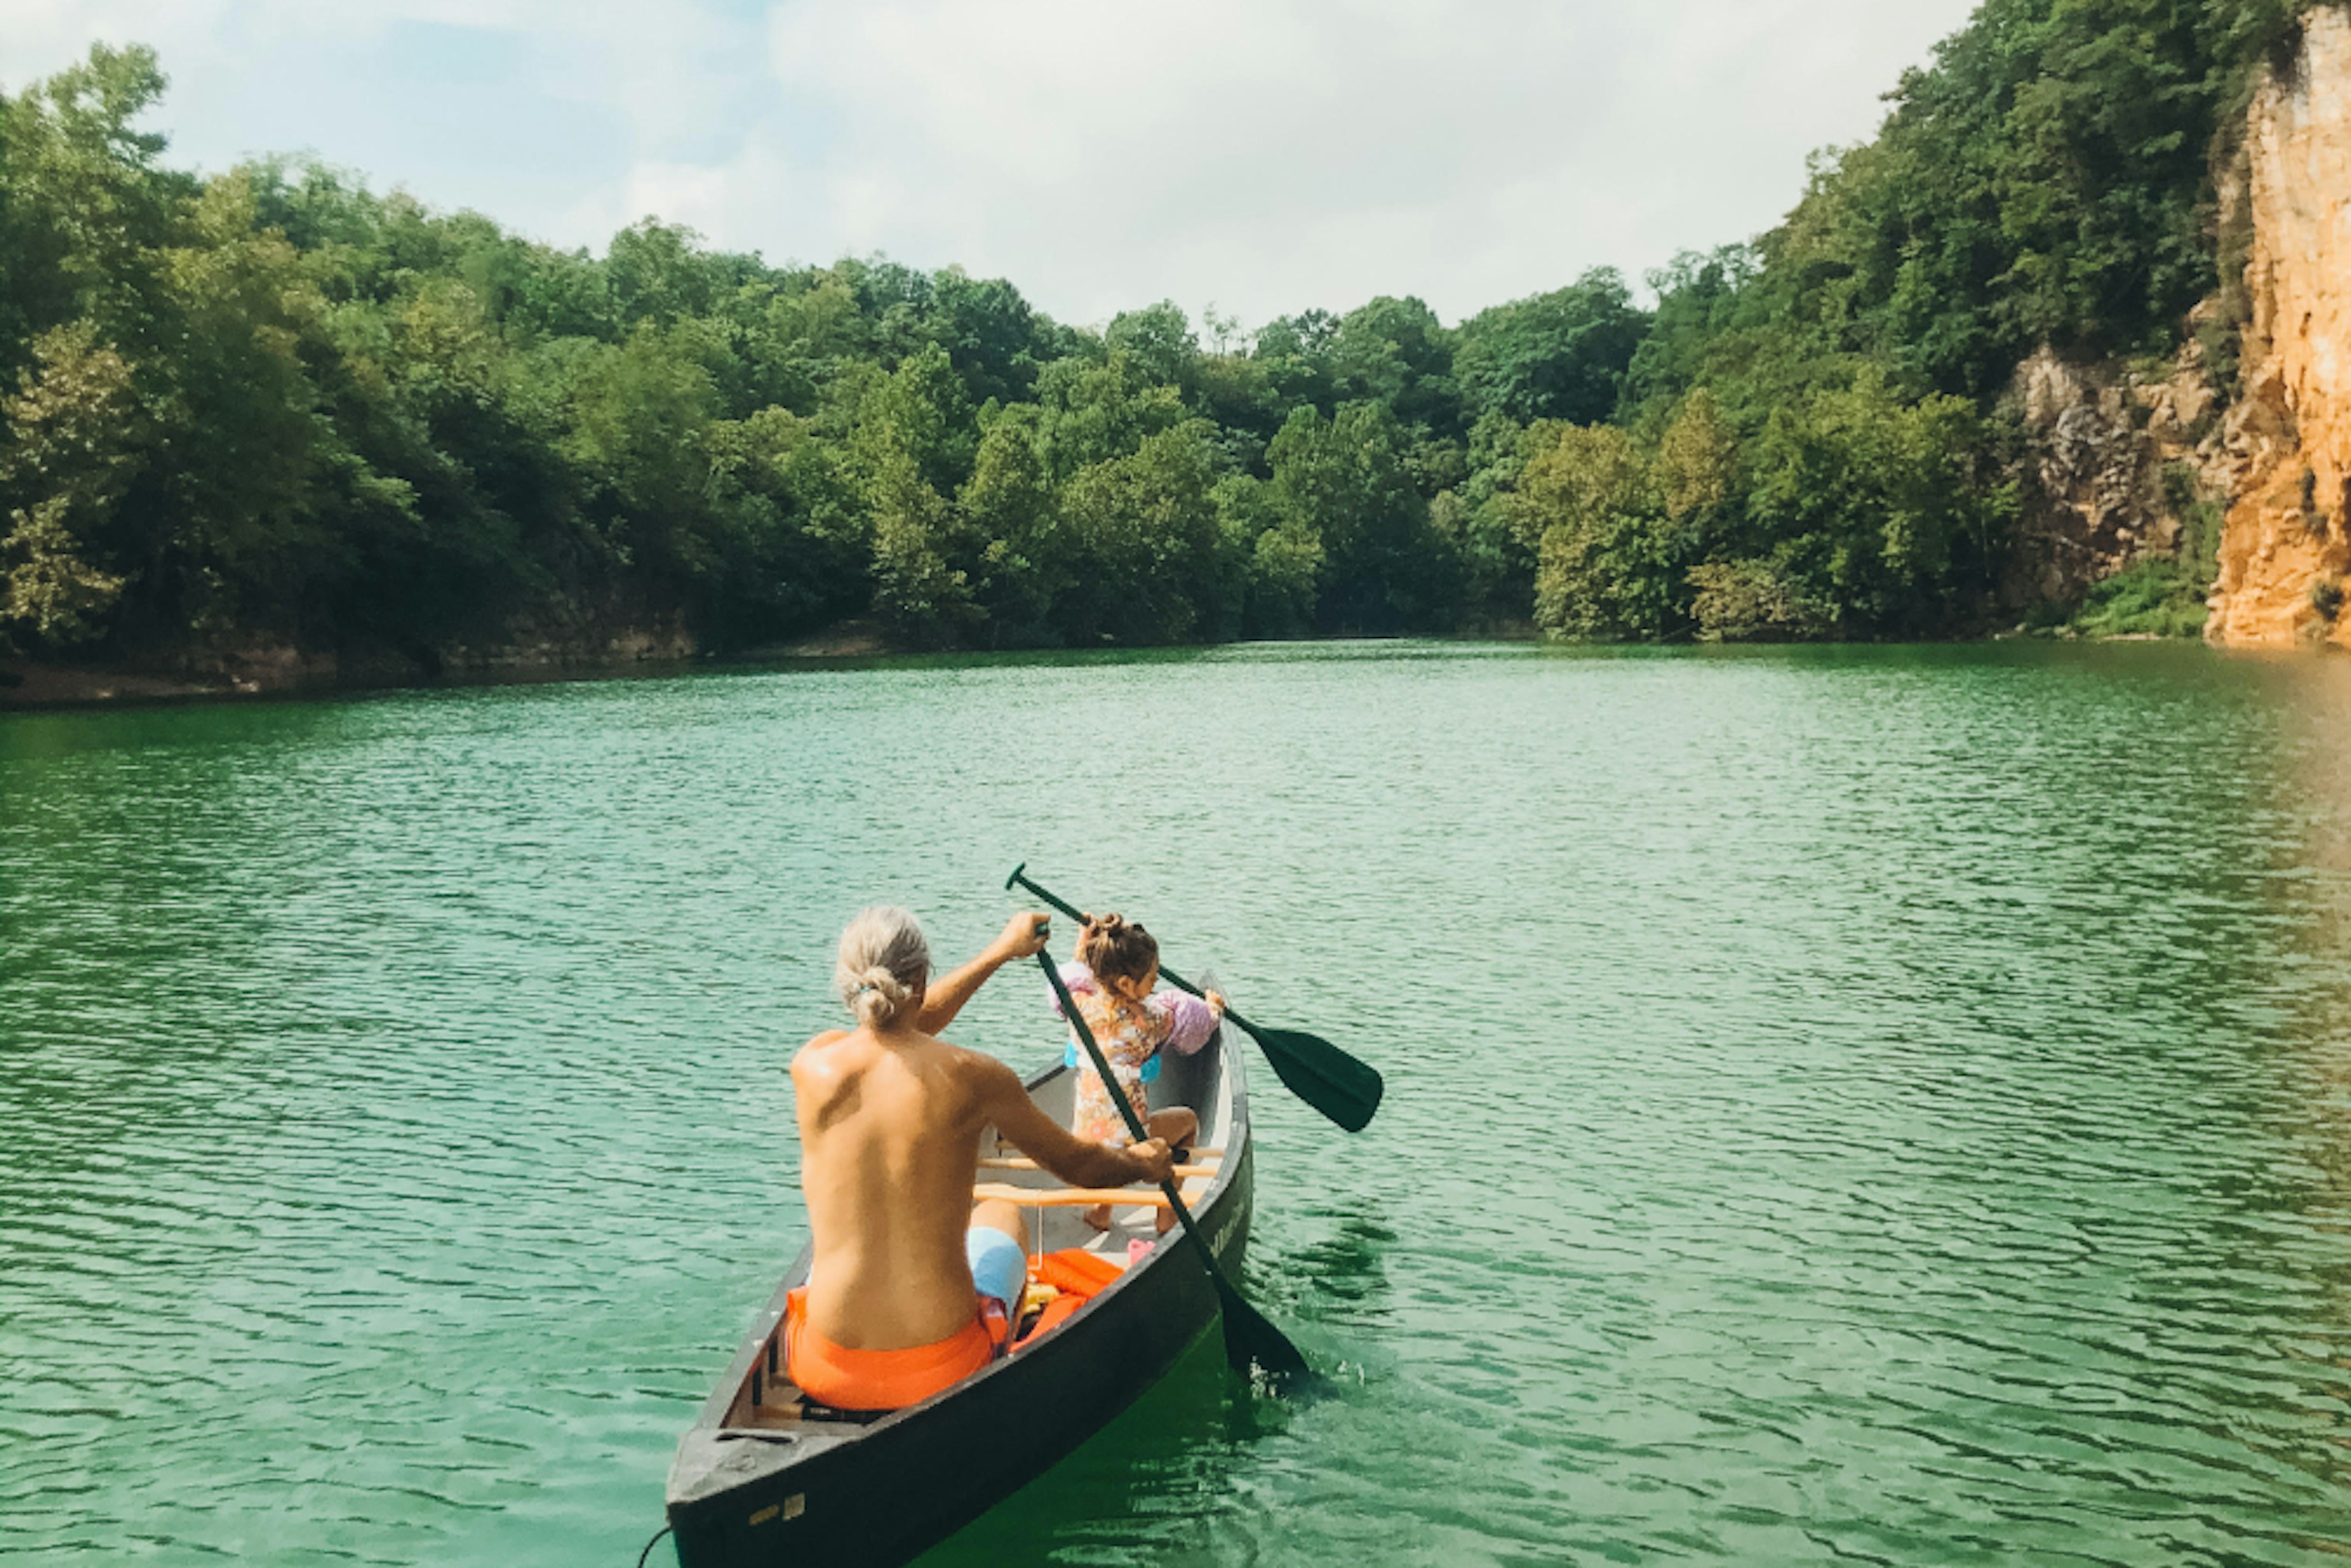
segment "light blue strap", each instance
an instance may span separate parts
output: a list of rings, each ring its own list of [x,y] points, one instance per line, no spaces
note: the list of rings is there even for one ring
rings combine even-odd
[[[1156,1081],[1160,1074],[1162,1063],[1159,1054],[1155,1053],[1145,1061],[1136,1076],[1136,1082],[1146,1084]],[[1063,1063],[1066,1068],[1076,1069],[1081,1065],[1080,1046],[1072,1040],[1065,1044]]]

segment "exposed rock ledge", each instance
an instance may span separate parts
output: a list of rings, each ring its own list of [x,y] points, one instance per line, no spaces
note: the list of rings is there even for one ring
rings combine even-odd
[[[2171,558],[2194,545],[2189,534],[2206,497],[2228,493],[2218,398],[2209,385],[2199,344],[2192,335],[2161,379],[2113,365],[2070,363],[2045,348],[2021,364],[2011,390],[2028,435],[2028,503],[2018,548],[2001,597],[2010,609],[2078,601],[2085,589],[2147,558]],[[2184,486],[2167,477],[2176,468],[2189,481]]]

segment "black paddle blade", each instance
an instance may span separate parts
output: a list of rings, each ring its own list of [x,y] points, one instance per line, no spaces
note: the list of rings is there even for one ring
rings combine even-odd
[[[1208,1270],[1219,1294],[1226,1351],[1230,1367],[1253,1382],[1279,1389],[1308,1375],[1311,1370],[1303,1355],[1274,1324],[1244,1299],[1218,1269]]]
[[[1359,1132],[1372,1121],[1384,1095],[1384,1080],[1376,1070],[1321,1038],[1300,1031],[1244,1026],[1261,1048],[1280,1081],[1296,1095],[1347,1131]]]

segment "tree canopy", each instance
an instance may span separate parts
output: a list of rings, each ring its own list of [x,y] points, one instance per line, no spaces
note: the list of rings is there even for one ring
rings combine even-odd
[[[621,231],[601,256],[544,246],[315,163],[264,159],[204,179],[172,168],[146,122],[166,85],[151,51],[110,47],[0,103],[0,640],[36,655],[120,657],[239,637],[394,652],[418,662],[562,628],[667,621],[726,649],[872,614],[916,644],[999,647],[1537,626],[1562,635],[1616,638],[1879,637],[1954,633],[1987,624],[2021,500],[2002,387],[2035,348],[2106,357],[2168,348],[2199,299],[2220,295],[2231,222],[2212,186],[2257,69],[2291,33],[2298,0],[1992,0],[1905,79],[1876,141],[1817,158],[1803,199],[1773,232],[1651,274],[1651,306],[1606,269],[1447,326],[1420,299],[1381,297],[1339,315],[1310,308],[1245,334],[1162,300],[1090,329],[1050,320],[1008,282],[867,258],[779,267],[651,218]]]

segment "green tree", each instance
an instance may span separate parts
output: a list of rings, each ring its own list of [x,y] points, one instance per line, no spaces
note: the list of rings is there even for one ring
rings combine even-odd
[[[1347,403],[1328,422],[1310,407],[1294,410],[1269,450],[1276,505],[1296,540],[1319,546],[1324,559],[1316,597],[1319,629],[1378,633],[1437,626],[1447,617],[1457,566],[1435,528],[1409,467],[1411,440],[1388,410],[1376,402]]]
[[[0,103],[0,375],[11,378],[26,365],[34,336],[83,319],[136,360],[162,343],[154,313],[159,251],[170,243],[180,208],[195,188],[192,178],[157,167],[166,140],[134,124],[159,99],[166,84],[152,49],[94,45],[84,61]]]
[[[1462,405],[1453,380],[1453,335],[1446,330],[1431,309],[1418,298],[1380,297],[1342,317],[1323,355],[1332,398],[1339,402],[1372,402],[1387,408],[1400,423],[1439,435],[1457,435],[1462,429]]]
[[[1984,612],[2018,505],[2013,486],[1985,471],[1990,437],[1972,404],[1945,393],[1905,402],[1882,376],[1865,375],[1848,389],[1830,390],[1775,413],[1751,455],[1756,474],[1748,506],[1754,532],[1743,555],[1768,560],[1805,602],[1826,607],[1832,622],[1847,635],[1933,635]]]
[[[1625,432],[1612,426],[1545,423],[1529,432],[1530,452],[1508,507],[1522,540],[1533,539],[1538,556],[1534,609],[1536,622],[1552,634],[1578,638],[1658,638],[1680,632],[1690,543],[1686,530],[1674,527],[1659,497],[1655,464]]]
[[[615,235],[610,246],[604,271],[620,322],[631,326],[644,322],[668,328],[682,319],[709,317],[724,288],[724,264],[697,248],[698,235],[689,227],[664,224],[650,216]]]
[[[1606,419],[1614,412],[1629,365],[1647,323],[1620,276],[1611,268],[1593,269],[1569,287],[1487,309],[1462,325],[1453,360],[1453,373],[1471,420],[1495,413],[1523,423],[1550,418],[1587,424]]]
[[[1218,476],[1216,447],[1206,421],[1189,420],[1145,437],[1131,453],[1081,468],[1061,490],[1061,504],[1072,545],[1071,587],[1064,593],[1058,618],[1073,642],[1173,643],[1229,633],[1245,587],[1239,562],[1231,559],[1213,494]]]
[[[1113,349],[1101,363],[1071,357],[1053,363],[1040,378],[1038,390],[1041,418],[1038,438],[1049,469],[1057,481],[1066,481],[1082,468],[1132,454],[1149,437],[1170,431],[1190,418],[1177,386],[1154,380],[1146,367],[1123,349]]]
[[[872,600],[872,543],[862,497],[837,449],[816,434],[811,421],[772,406],[739,421],[719,421],[708,430],[716,562],[698,595],[702,622],[720,643],[739,646],[799,632],[864,608]]]
[[[162,253],[163,313],[175,343],[160,363],[153,400],[170,461],[158,466],[157,557],[146,582],[165,622],[210,632],[253,626],[280,636],[305,634],[319,585],[350,566],[340,516],[344,504],[407,506],[403,486],[371,471],[317,411],[319,394],[305,354],[320,338],[326,305],[290,245],[274,232],[255,230],[253,190],[241,172],[211,181],[183,215],[183,241]]]
[[[98,636],[124,586],[124,578],[101,568],[117,507],[143,458],[130,366],[112,347],[99,341],[94,325],[83,322],[50,329],[35,340],[34,363],[20,392],[0,406],[12,439],[0,456],[0,494],[7,497],[9,527],[0,543],[0,638],[13,631],[51,649],[62,649]]]
[[[583,479],[590,537],[600,541],[611,564],[674,584],[706,573],[715,564],[708,507],[710,465],[706,443],[718,413],[717,387],[693,333],[681,328],[664,329],[645,319],[617,347],[598,346],[582,357],[572,380],[563,450]]]
[[[954,267],[934,276],[925,329],[931,341],[946,351],[964,385],[967,400],[976,406],[991,399],[1015,401],[1026,398],[1033,388],[1041,357],[1051,353],[1047,327],[1011,283],[1001,279],[974,280]]]
[[[1200,346],[1185,312],[1172,302],[1164,300],[1155,305],[1117,314],[1105,334],[1105,346],[1113,354],[1123,353],[1135,373],[1146,385],[1188,387]]]
[[[1259,639],[1300,636],[1311,632],[1314,624],[1318,580],[1325,561],[1319,536],[1284,517],[1272,486],[1249,474],[1230,473],[1220,478],[1213,493],[1225,559],[1234,564],[1239,577],[1238,632]]]
[[[873,384],[862,404],[851,449],[869,501],[873,545],[874,608],[904,633],[925,642],[952,644],[965,639],[982,619],[971,570],[976,545],[947,498],[970,473],[973,446],[961,382],[946,351],[935,348],[907,358],[893,374]]]
[[[957,499],[970,538],[980,542],[973,592],[992,644],[1033,644],[1056,640],[1049,623],[1055,599],[1069,587],[1071,545],[1061,523],[1060,503],[1042,454],[1041,422],[1036,405],[1021,404],[998,412],[986,423],[971,477]]]

